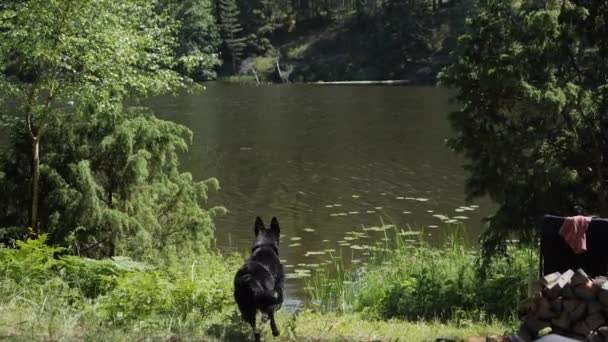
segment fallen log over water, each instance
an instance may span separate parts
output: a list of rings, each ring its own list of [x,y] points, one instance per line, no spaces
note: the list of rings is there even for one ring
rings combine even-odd
[[[380,80],[376,81],[323,81],[313,82],[310,84],[321,85],[409,85],[413,83],[409,80]]]

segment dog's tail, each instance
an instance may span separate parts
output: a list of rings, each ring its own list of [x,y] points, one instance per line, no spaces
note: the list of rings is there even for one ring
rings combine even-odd
[[[281,300],[279,294],[274,290],[267,289],[261,288],[254,288],[254,295],[255,301],[258,306],[263,307],[281,304]]]

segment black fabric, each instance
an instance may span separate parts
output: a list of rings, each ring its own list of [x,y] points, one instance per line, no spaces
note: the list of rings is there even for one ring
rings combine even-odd
[[[564,221],[563,217],[548,215],[544,217],[541,238],[541,255],[543,264],[542,271],[543,275],[555,272],[563,272],[569,269],[575,270],[581,267],[590,277],[595,277],[601,275],[608,275],[608,220],[598,218],[594,218],[589,225],[587,232],[587,252],[582,254],[575,254],[571,248],[559,234],[559,231]]]
[[[554,334],[553,334],[542,337],[534,342],[578,342],[581,340],[573,339]]]

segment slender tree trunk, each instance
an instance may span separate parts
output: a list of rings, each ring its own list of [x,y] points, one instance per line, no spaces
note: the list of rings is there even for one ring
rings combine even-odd
[[[113,187],[111,184],[108,191],[108,200],[107,198],[108,206],[109,208],[113,208]]]
[[[32,136],[32,154],[31,187],[31,199],[30,222],[30,228],[37,232],[38,209],[39,203],[39,192],[40,170],[40,161],[39,144],[39,140],[37,136]]]
[[[252,72],[254,75],[258,86],[259,84],[260,86],[260,81],[257,73],[255,69],[256,68],[252,68]]]
[[[30,136],[32,152],[31,167],[31,201],[29,226],[34,232],[38,233],[38,223],[40,175],[40,144],[43,128],[41,123],[35,128],[33,113],[34,104],[37,102],[40,88],[45,77],[39,74],[37,81],[33,84],[28,98],[26,116],[28,132]],[[61,32],[67,18],[70,13],[70,7],[73,1],[66,1],[63,14],[59,24],[55,29],[53,34],[56,37],[53,43],[53,50],[57,47],[60,41]],[[48,97],[46,98],[45,112],[49,112],[54,97],[55,87],[55,81],[58,72],[53,66],[47,75],[51,75],[48,81],[50,85]]]

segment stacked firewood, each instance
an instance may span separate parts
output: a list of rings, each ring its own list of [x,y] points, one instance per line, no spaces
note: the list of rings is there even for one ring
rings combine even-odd
[[[592,279],[581,269],[575,271],[569,270],[563,273],[554,273],[546,275],[537,283],[532,286],[530,298],[526,304],[526,315],[519,335],[521,339],[530,341],[542,330],[550,327],[552,333],[583,340],[591,340],[601,342],[608,342],[608,277],[599,277]]]

